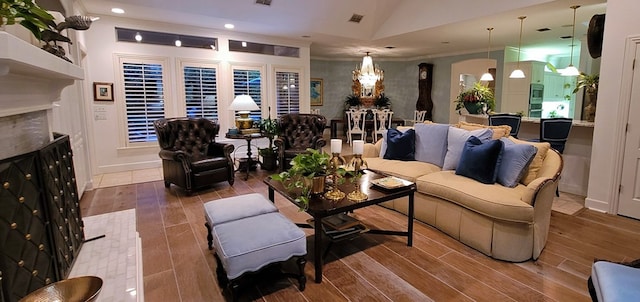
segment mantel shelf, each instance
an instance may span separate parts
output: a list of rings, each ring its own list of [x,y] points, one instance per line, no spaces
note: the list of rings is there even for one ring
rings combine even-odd
[[[6,32],[0,32],[0,117],[47,109],[51,108],[52,103],[59,100],[62,89],[84,78],[84,72],[82,68],[53,55]]]

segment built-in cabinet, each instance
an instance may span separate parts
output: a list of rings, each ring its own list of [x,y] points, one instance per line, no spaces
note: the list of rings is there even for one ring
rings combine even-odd
[[[80,213],[79,202],[69,137],[65,135],[55,135],[53,141],[39,150],[9,158],[0,161],[0,289],[0,301],[12,302],[17,301],[29,293],[50,283],[66,278],[79,252],[84,239],[83,224]]]
[[[522,112],[527,115],[529,108],[529,96],[530,84],[543,84],[545,75],[544,70],[545,62],[531,61],[524,61],[519,63],[515,62],[508,62],[504,64],[503,81],[503,86],[502,101],[500,111],[505,112],[511,112],[513,113]],[[512,71],[518,67],[525,73],[525,78],[519,79],[514,79],[509,77]]]

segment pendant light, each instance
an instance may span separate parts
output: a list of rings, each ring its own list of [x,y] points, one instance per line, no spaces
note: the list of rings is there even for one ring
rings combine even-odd
[[[523,26],[523,20],[527,17],[525,16],[521,16],[517,18],[520,19],[520,31],[518,47],[517,65],[515,70],[511,73],[509,77],[512,78],[525,78],[525,74],[524,73],[519,67],[520,59],[521,45]]]
[[[573,11],[573,20],[572,35],[571,46],[570,63],[561,73],[561,75],[566,76],[578,76],[580,73],[578,69],[572,64],[573,62],[574,39],[575,34],[576,18],[576,10],[581,6],[577,5],[576,5],[569,7],[574,10]]]
[[[494,28],[492,27],[488,28],[487,29],[489,33],[489,39],[487,55],[487,59],[490,59],[491,40],[491,33]],[[494,79],[491,73],[487,72],[481,76],[480,81],[493,81]]]

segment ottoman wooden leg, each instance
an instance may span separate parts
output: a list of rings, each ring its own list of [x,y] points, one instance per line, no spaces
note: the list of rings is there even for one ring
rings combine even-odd
[[[299,289],[300,291],[304,291],[306,287],[306,277],[304,269],[307,261],[306,260],[305,256],[302,256],[298,258],[297,262],[299,269],[299,275],[298,279],[299,283]]]
[[[217,263],[216,274],[218,281],[219,287],[221,288],[225,288],[228,284],[229,281],[227,277],[221,261],[218,255],[214,254]]]
[[[213,241],[212,231],[211,227],[208,222],[205,222],[205,226],[207,229],[208,234],[207,235],[208,249],[211,250],[213,249],[212,241]]]

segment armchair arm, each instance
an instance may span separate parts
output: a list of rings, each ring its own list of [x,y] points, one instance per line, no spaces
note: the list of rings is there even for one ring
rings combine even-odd
[[[209,144],[207,152],[208,152],[208,155],[213,156],[221,156],[228,157],[229,159],[235,148],[236,147],[232,144],[221,143],[215,142],[213,142]]]
[[[191,156],[183,151],[179,150],[177,151],[165,150],[161,150],[159,153],[159,157],[164,160],[180,161],[187,162],[191,162]]]

